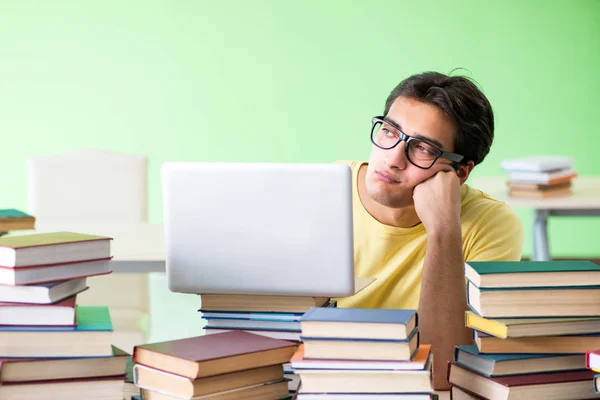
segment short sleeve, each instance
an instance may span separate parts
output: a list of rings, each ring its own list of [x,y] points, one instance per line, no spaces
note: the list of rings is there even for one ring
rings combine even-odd
[[[480,215],[464,238],[463,252],[465,261],[521,261],[523,243],[523,227],[519,218],[513,210],[503,202],[496,202]]]

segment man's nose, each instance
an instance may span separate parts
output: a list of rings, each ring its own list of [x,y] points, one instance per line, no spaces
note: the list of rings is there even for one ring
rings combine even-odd
[[[386,150],[386,156],[385,158],[386,166],[391,169],[397,169],[404,170],[409,162],[406,156],[405,145],[406,147],[406,141],[402,140],[401,142],[397,144],[393,149]]]

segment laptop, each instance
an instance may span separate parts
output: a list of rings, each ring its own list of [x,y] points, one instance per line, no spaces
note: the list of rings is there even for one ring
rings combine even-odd
[[[354,276],[351,171],[349,166],[341,164],[177,162],[166,162],[162,168],[163,220],[165,232],[166,270],[169,289],[175,292],[203,294],[240,294],[327,297],[344,297],[352,295],[371,281],[360,280],[356,285]]]

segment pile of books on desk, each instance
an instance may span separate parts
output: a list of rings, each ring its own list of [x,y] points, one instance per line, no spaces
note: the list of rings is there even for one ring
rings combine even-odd
[[[248,399],[277,400],[290,397],[288,390],[288,382],[284,378],[283,364],[289,361],[297,347],[297,343],[271,338],[242,331],[229,332],[143,345],[134,347],[134,382],[141,390],[141,397],[145,400],[217,399],[221,400]]]
[[[61,232],[55,233],[0,237],[0,398],[14,400],[38,398],[59,398],[64,400],[90,398],[90,393],[103,393],[103,399],[121,400],[123,396],[126,358],[128,354],[111,345],[112,326],[108,307],[77,307],[77,295],[88,288],[86,282],[88,276],[110,273],[110,238],[76,233]]]
[[[202,318],[206,321],[205,334],[210,334],[241,330],[256,334],[274,338],[299,342],[301,333],[300,320],[306,311],[313,307],[319,307],[336,308],[337,302],[327,297],[248,295],[204,294],[201,297],[201,308]],[[290,364],[284,364],[285,376],[289,381],[288,387],[291,393],[296,391],[299,384],[299,377],[295,374]]]
[[[429,345],[419,343],[417,316],[415,310],[312,308],[301,318],[302,338],[303,342],[290,363],[300,378],[297,400],[356,399],[401,399],[408,395],[410,399],[428,399],[434,398],[431,377],[432,358]]]
[[[552,197],[567,196],[571,194],[572,181],[576,176],[573,159],[569,157],[555,156],[530,156],[530,157],[502,160],[501,165],[502,169],[509,174],[507,183],[510,196],[516,197],[535,198],[545,198]]]
[[[579,399],[600,398],[594,391],[593,382],[594,372],[586,369],[585,352],[600,348],[600,266],[586,261],[550,261],[546,262],[468,262],[465,266],[465,275],[468,280],[467,294],[469,307],[473,310],[466,313],[466,325],[474,330],[474,345],[456,347],[454,363],[450,367],[449,376],[454,399],[511,399],[523,396],[533,399],[551,398],[562,399]]]

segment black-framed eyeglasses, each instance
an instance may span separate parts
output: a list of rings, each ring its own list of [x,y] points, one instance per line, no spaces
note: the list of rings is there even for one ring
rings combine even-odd
[[[457,163],[465,162],[465,157],[455,153],[445,152],[434,145],[425,140],[414,138],[403,133],[399,128],[389,121],[385,120],[385,117],[380,116],[372,118],[371,140],[374,145],[382,149],[387,150],[391,149],[397,146],[401,141],[405,141],[405,153],[408,160],[417,167],[423,169],[428,169],[432,167],[438,158],[442,157]]]

